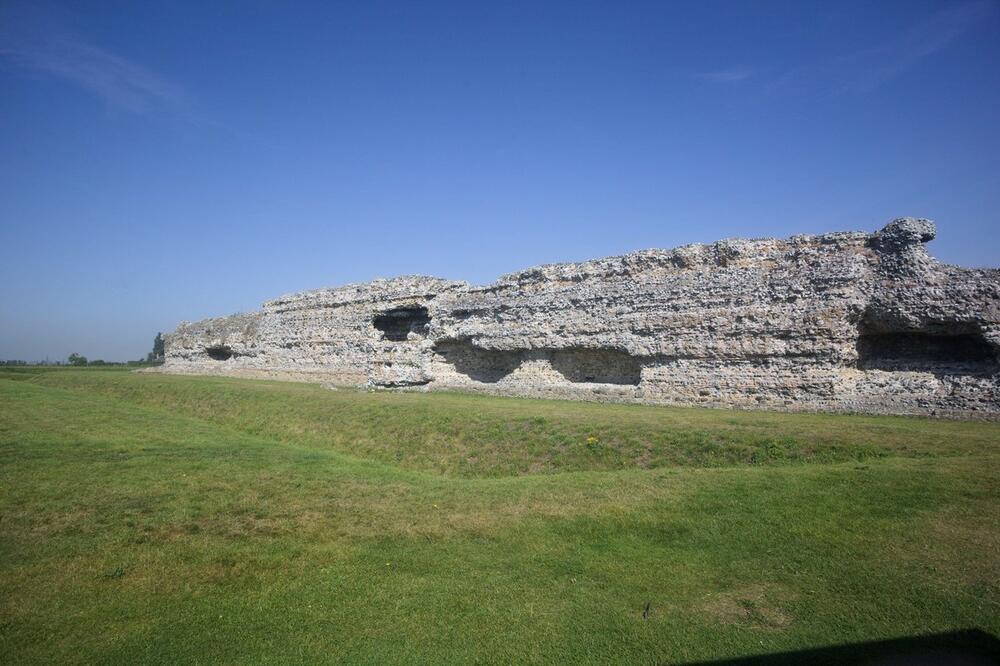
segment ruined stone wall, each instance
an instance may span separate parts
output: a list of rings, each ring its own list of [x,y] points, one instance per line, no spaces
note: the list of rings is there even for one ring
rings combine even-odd
[[[301,293],[266,302],[261,312],[184,324],[166,338],[166,371],[302,378],[351,385],[469,390],[514,395],[752,408],[982,416],[1000,416],[1000,270],[966,270],[938,263],[928,255],[925,245],[936,233],[931,222],[902,217],[875,234],[837,233],[780,240],[729,240],[668,250],[651,250],[585,262],[543,266],[507,275],[482,288],[431,277],[406,277]]]

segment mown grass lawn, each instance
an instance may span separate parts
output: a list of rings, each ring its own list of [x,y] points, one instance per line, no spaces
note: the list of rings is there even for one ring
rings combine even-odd
[[[0,663],[684,663],[973,628],[1000,634],[1000,425],[885,417],[798,415],[520,400],[444,393],[414,394],[331,391],[313,385],[86,370],[28,371],[0,375]]]

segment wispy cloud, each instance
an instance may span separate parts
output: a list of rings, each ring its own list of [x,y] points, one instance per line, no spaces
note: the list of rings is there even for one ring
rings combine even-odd
[[[841,91],[863,93],[872,91],[888,81],[910,69],[926,58],[945,49],[960,37],[989,18],[995,11],[995,5],[988,0],[980,0],[947,8],[932,15],[923,21],[912,26],[880,46],[846,56],[840,61],[851,73]]]
[[[835,54],[826,59],[810,63],[800,63],[783,71],[775,68],[736,66],[726,69],[689,74],[694,79],[722,84],[752,81],[764,95],[795,88],[803,92],[821,90],[830,95],[863,94],[871,92],[915,67],[928,58],[945,50],[977,27],[995,18],[1000,4],[992,0],[974,0],[951,6],[930,15],[923,20],[886,36],[885,40],[879,45],[839,55]]]
[[[188,114],[189,98],[181,88],[134,61],[93,44],[71,31],[53,23],[48,16],[29,11],[7,11],[1,17],[4,24],[0,30],[0,54],[8,63],[26,71],[56,77],[73,84],[103,100],[112,109],[135,113],[146,113],[160,110],[184,116]]]
[[[723,83],[734,83],[744,81],[754,76],[754,70],[748,67],[741,66],[737,66],[721,70],[695,73],[692,76],[697,79],[714,82]]]
[[[995,16],[997,5],[989,0],[977,0],[943,9],[912,25],[887,37],[880,45],[837,56],[825,61],[797,66],[777,75],[764,86],[768,93],[792,86],[803,88],[822,88],[832,95],[869,93],[917,66],[926,59],[946,49],[966,34]]]
[[[46,43],[17,48],[1,48],[0,52],[16,64],[25,68],[62,78],[96,95],[115,108],[135,113],[142,113],[158,108],[165,108],[175,111],[181,110],[186,106],[187,98],[182,90],[141,66],[120,56],[95,46],[76,40],[63,38]]]

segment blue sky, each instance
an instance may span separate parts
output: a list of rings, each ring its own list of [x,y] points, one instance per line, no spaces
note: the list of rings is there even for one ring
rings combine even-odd
[[[941,260],[968,266],[1000,265],[1000,2],[897,2],[336,2],[0,3],[0,358],[63,358],[71,352],[112,360],[139,358],[150,349],[152,336],[186,320],[250,310],[283,293],[401,274],[430,274],[482,283],[524,267],[737,236],[779,236],[840,230],[875,230],[897,215],[926,216],[938,221],[939,237],[930,247]]]

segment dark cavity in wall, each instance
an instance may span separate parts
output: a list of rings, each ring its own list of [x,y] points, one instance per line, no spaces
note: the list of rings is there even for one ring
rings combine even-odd
[[[463,341],[443,341],[435,345],[434,351],[448,363],[452,365],[457,372],[464,375],[473,380],[486,383],[494,383],[499,381],[519,367],[521,360],[521,353],[513,351],[502,351],[483,349]]]
[[[234,356],[234,353],[232,349],[226,346],[212,346],[214,347],[209,347],[205,350],[208,356],[213,360],[220,361],[224,361],[228,360]]]
[[[482,349],[464,341],[442,341],[435,346],[435,352],[458,372],[475,381],[486,383],[497,383],[518,368],[526,360],[548,360],[554,370],[568,382],[625,385],[639,385],[641,377],[642,360],[620,351],[595,349],[545,349],[514,351]]]
[[[604,349],[563,349],[551,351],[550,359],[552,367],[571,383],[595,383],[625,385],[639,385],[641,378],[641,360],[624,352]]]
[[[857,347],[860,368],[894,371],[921,371],[939,374],[993,374],[999,370],[996,353],[980,333],[960,329],[951,331],[895,331],[867,330],[863,328],[858,340]]]
[[[378,314],[373,318],[373,326],[383,333],[383,339],[390,341],[406,341],[410,332],[423,336],[427,334],[430,317],[428,311],[425,307],[401,307],[385,311]]]

